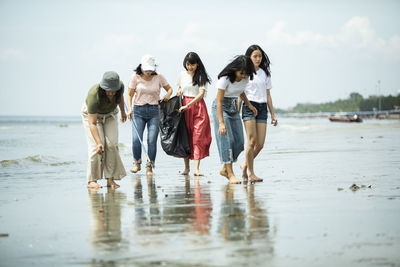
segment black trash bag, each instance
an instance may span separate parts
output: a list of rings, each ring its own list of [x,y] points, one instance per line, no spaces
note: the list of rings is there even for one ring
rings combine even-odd
[[[187,157],[191,155],[191,154],[188,136],[185,119],[183,112],[179,112],[179,109],[182,105],[181,97],[175,96],[166,101],[160,102],[159,116],[160,118],[159,125],[160,131],[161,145],[164,151],[169,155],[180,157]]]

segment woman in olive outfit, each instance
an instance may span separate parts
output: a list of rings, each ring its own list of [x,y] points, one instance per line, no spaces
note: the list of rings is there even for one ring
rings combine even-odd
[[[117,117],[118,111],[117,105],[121,112],[121,121],[125,122],[127,117],[124,108],[124,97],[123,99],[124,86],[116,72],[112,71],[104,72],[103,78],[100,83],[94,85],[90,90],[82,108],[82,119],[85,130],[88,146],[88,162],[87,173],[88,187],[96,189],[102,187],[96,181],[103,178],[103,172],[107,182],[107,186],[118,189],[119,185],[113,180],[119,180],[127,175],[120,157],[118,147],[118,121]]]

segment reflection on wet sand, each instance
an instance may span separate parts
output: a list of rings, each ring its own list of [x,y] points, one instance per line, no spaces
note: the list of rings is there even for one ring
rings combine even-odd
[[[121,192],[110,190],[104,195],[97,192],[89,192],[93,221],[91,240],[94,248],[99,255],[103,252],[121,252],[104,258],[109,262],[123,262],[147,264],[154,261],[174,264],[178,262],[187,264],[191,263],[224,264],[258,264],[271,258],[274,252],[272,239],[264,200],[256,198],[255,185],[226,185],[223,190],[223,198],[213,204],[210,189],[216,189],[207,184],[202,184],[204,180],[197,178],[192,179],[187,175],[181,184],[166,188],[157,185],[153,177],[136,176],[133,180],[133,201],[127,201],[125,195]],[[208,251],[208,257],[197,257],[197,250]],[[121,258],[128,250],[131,256]],[[184,255],[173,253],[179,249]],[[125,211],[121,213],[121,207],[128,207]],[[121,227],[121,220],[127,225]],[[123,218],[128,215],[134,218]],[[235,255],[227,257],[231,252]]]
[[[193,222],[194,226],[194,230],[202,234],[208,234],[211,226],[210,219],[211,219],[212,205],[209,188],[208,190],[203,190],[200,184],[199,178],[195,178],[194,185],[194,191],[195,213],[195,219]]]
[[[248,184],[250,185],[244,188],[246,192],[248,207],[248,239],[252,240],[253,239],[268,239],[268,236],[270,229],[268,218],[266,214],[266,210],[262,207],[263,203],[255,198],[255,184]]]
[[[175,188],[174,193],[164,198],[164,204],[160,207],[157,196],[157,188],[153,178],[148,176],[147,181],[147,188],[149,203],[148,212],[145,210],[148,205],[144,205],[143,192],[144,190],[140,178],[134,180],[135,187],[134,191],[135,207],[135,232],[140,235],[147,234],[154,234],[162,232],[171,233],[191,231],[195,231],[203,234],[207,234],[210,228],[210,222],[212,207],[211,199],[209,190],[203,190],[200,185],[199,180],[195,178],[193,190],[191,189],[190,178],[186,177],[184,186]]]
[[[273,238],[270,235],[270,229],[267,214],[265,208],[262,207],[264,203],[256,199],[255,194],[255,184],[243,185],[230,184],[225,186],[223,202],[221,208],[221,212],[219,226],[219,232],[224,240],[228,242],[235,241],[245,241],[246,247],[244,248],[239,245],[237,247],[238,255],[243,256],[250,256],[257,252],[259,253],[263,253],[263,257],[268,257],[273,256],[274,248]],[[244,191],[247,202],[247,208],[244,200],[235,199],[235,193],[239,193],[241,187]],[[252,259],[256,261],[260,259]]]
[[[124,193],[108,188],[106,193],[104,194],[95,189],[89,189],[88,191],[90,202],[90,206],[92,214],[91,240],[94,247],[101,250],[108,251],[117,251],[128,248],[129,244],[128,240],[127,240],[122,237],[121,224],[121,204],[126,201],[126,197]]]
[[[143,186],[140,178],[136,178],[133,180],[134,184],[134,204],[135,202],[134,212],[135,216],[134,221],[134,230],[136,233],[136,235],[154,234],[162,232],[161,225],[161,213],[159,207],[156,185],[152,176],[147,176],[146,180],[147,182],[147,188],[149,204],[147,205],[144,204],[143,191]]]

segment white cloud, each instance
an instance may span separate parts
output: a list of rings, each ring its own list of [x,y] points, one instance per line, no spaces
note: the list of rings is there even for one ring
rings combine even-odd
[[[267,43],[271,45],[309,45],[319,47],[331,47],[336,48],[357,50],[361,49],[378,55],[382,55],[395,60],[400,60],[400,35],[394,35],[386,40],[377,36],[376,32],[372,27],[368,18],[362,17],[353,17],[340,28],[336,34],[322,34],[309,31],[301,31],[294,33],[289,33],[286,29],[286,23],[281,21],[275,24],[273,28],[267,32]]]

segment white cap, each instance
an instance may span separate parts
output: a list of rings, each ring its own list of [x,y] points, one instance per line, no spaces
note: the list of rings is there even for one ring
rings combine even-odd
[[[155,57],[151,55],[144,55],[141,60],[141,67],[142,71],[155,71],[156,66],[155,61]]]

